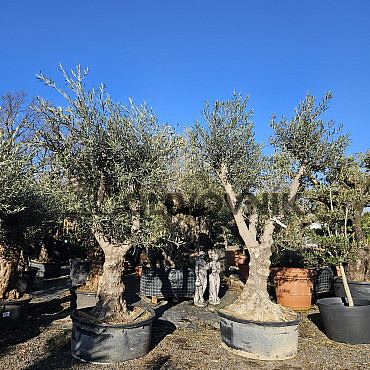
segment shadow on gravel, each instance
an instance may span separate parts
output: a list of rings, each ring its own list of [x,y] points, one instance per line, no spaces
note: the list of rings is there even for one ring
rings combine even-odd
[[[316,325],[318,329],[326,335],[325,329],[323,323],[320,313],[318,313],[308,314],[307,318]]]
[[[67,369],[71,368],[75,365],[80,362],[72,357],[70,353],[70,329],[64,329],[55,334],[55,332],[52,332],[45,345],[47,349],[48,356],[39,361],[34,364],[23,369],[25,370],[48,369]]]
[[[152,329],[152,341],[151,345],[152,349],[159,345],[159,344],[167,335],[171,334],[176,330],[176,326],[172,323],[166,320],[157,319],[153,322]]]
[[[149,365],[151,370],[159,370],[170,369],[173,367],[169,366],[171,365],[167,366],[169,361],[171,360],[171,356],[166,355],[168,356],[161,355],[163,356],[160,356],[154,360],[151,361],[147,364]]]
[[[14,328],[5,329],[1,331],[0,344],[0,356],[6,352],[9,347],[17,344],[24,343],[40,334],[41,330],[40,328],[50,324],[53,320],[66,317],[70,314],[69,309],[64,309],[63,304],[69,301],[71,297],[67,296],[60,299],[56,299],[48,302],[33,304],[31,303],[29,308],[28,315],[29,315],[28,320],[24,324]]]

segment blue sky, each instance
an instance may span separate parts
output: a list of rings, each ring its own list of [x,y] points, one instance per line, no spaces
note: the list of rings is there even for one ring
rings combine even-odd
[[[191,126],[200,115],[205,101],[225,100],[231,97],[233,90],[250,95],[249,108],[254,110],[255,135],[259,141],[266,141],[270,134],[269,121],[274,111],[278,117],[284,114],[289,118],[294,115],[294,107],[305,98],[307,91],[321,99],[328,89],[335,94],[325,117],[344,124],[344,131],[351,132],[352,142],[347,154],[370,149],[370,121],[369,117],[370,97],[370,0],[313,0],[309,2],[294,0],[289,1],[263,0],[145,0],[128,1],[124,0],[84,1],[19,0],[2,2],[0,14],[1,47],[0,70],[0,92],[22,89],[30,94],[52,99],[58,104],[65,104],[54,91],[36,80],[36,74],[41,71],[56,80],[58,84],[63,84],[58,67],[59,61],[67,71],[80,63],[91,70],[85,84],[89,87],[104,83],[113,99],[126,103],[131,96],[139,104],[143,99],[152,107],[158,119],[174,126]]]

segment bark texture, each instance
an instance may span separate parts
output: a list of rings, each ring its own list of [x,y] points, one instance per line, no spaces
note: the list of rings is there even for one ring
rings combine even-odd
[[[131,244],[126,244],[118,245],[109,243],[105,243],[101,248],[104,250],[105,260],[103,267],[103,272],[100,277],[97,292],[99,300],[93,311],[93,316],[98,319],[106,323],[122,323],[128,321],[131,313],[128,311],[124,297],[124,292],[125,288],[122,277],[124,269],[124,258]]]
[[[285,321],[296,317],[295,313],[289,309],[274,303],[270,299],[267,288],[267,283],[270,272],[270,265],[271,249],[273,242],[274,221],[270,218],[265,222],[263,235],[258,240],[257,235],[257,227],[258,215],[256,211],[251,213],[249,217],[249,224],[245,223],[241,205],[237,198],[229,181],[226,166],[222,164],[220,173],[218,175],[224,187],[227,197],[229,205],[238,228],[239,233],[243,240],[248,250],[250,256],[249,273],[249,277],[239,298],[232,304],[224,309],[228,313],[248,320],[261,321],[271,321],[276,322]],[[299,185],[299,180],[304,171],[304,167],[302,166],[293,181],[287,203],[280,214],[282,215],[290,210],[288,209],[294,204]]]
[[[85,285],[82,290],[94,292],[98,290],[99,280],[101,275],[103,271],[104,257],[104,252],[98,243],[96,241],[88,248],[87,258],[89,262],[89,273]]]
[[[20,254],[19,248],[15,248],[2,244],[0,246],[0,299],[18,299],[21,295],[15,288],[14,280],[15,274],[18,269],[18,265]]]

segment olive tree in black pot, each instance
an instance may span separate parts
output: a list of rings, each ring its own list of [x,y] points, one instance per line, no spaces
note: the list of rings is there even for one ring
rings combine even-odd
[[[69,192],[75,199],[75,211],[88,222],[98,245],[104,252],[104,264],[97,286],[97,295],[98,301],[93,308],[77,309],[71,315],[73,323],[72,336],[72,356],[83,361],[101,363],[111,363],[125,361],[145,355],[150,350],[151,326],[155,316],[154,310],[137,307],[131,307],[126,304],[125,286],[123,282],[123,275],[126,254],[131,248],[136,237],[141,231],[141,224],[147,213],[143,211],[149,207],[149,202],[155,202],[161,189],[160,184],[166,179],[166,169],[171,160],[177,136],[170,127],[158,123],[151,109],[144,103],[138,107],[131,99],[127,105],[113,101],[102,85],[95,89],[86,90],[84,80],[89,71],[78,66],[69,76],[60,65],[64,80],[72,94],[70,95],[61,89],[49,78],[40,73],[40,80],[60,92],[69,107],[55,107],[40,98],[40,111],[45,122],[45,129],[39,132],[40,143],[55,159],[61,170],[61,175],[69,186]],[[150,220],[145,226],[150,228]]]
[[[328,182],[324,184],[315,183],[315,188],[312,192],[312,199],[316,206],[316,215],[319,223],[322,227],[318,229],[314,237],[320,250],[333,265],[338,265],[341,277],[334,280],[334,291],[337,297],[320,298],[317,302],[327,335],[332,340],[354,344],[361,343],[370,343],[370,301],[370,296],[366,296],[366,292],[359,293],[354,289],[355,284],[348,283],[344,267],[344,263],[356,258],[359,248],[355,235],[355,231],[351,219],[351,214],[355,211],[354,202],[357,196],[351,190],[342,187],[338,177],[328,175]]]

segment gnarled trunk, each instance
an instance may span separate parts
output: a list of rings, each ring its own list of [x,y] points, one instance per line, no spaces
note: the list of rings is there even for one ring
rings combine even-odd
[[[273,303],[270,299],[267,288],[267,283],[270,272],[270,266],[271,248],[273,244],[273,238],[274,224],[273,220],[269,219],[265,222],[263,235],[257,241],[257,227],[258,215],[254,211],[249,217],[249,226],[245,222],[241,206],[236,196],[228,179],[226,166],[222,165],[219,175],[227,196],[228,202],[240,234],[248,250],[250,256],[249,271],[249,277],[239,298],[224,310],[234,315],[248,320],[263,321],[272,321],[277,322],[292,318],[296,315],[289,309]],[[290,192],[287,203],[281,213],[287,212],[290,206],[294,204],[299,185],[299,180],[305,170],[303,165],[297,173],[291,186]]]
[[[15,289],[14,278],[16,273],[18,269],[18,264],[20,253],[20,248],[13,248],[3,244],[0,244],[0,299],[6,299],[4,298],[14,299],[19,298],[21,294]]]
[[[92,314],[95,318],[105,323],[111,324],[118,323],[124,323],[129,320],[130,314],[127,308],[124,296],[125,287],[123,281],[124,262],[127,251],[131,248],[131,244],[129,242],[123,243],[113,243],[110,239],[106,237],[100,225],[96,222],[95,227],[94,235],[97,241],[104,252],[105,261],[104,262],[102,274],[99,279],[97,292],[98,298],[98,302],[95,307]]]
[[[104,257],[104,253],[100,245],[95,240],[93,244],[88,249],[87,257],[89,264],[89,273],[83,290],[94,292],[98,290],[99,280],[101,276],[103,271]]]
[[[124,269],[124,257],[130,247],[128,243],[126,244],[118,245],[110,243],[102,246],[105,256],[105,261],[103,267],[103,272],[99,279],[98,290],[97,292],[99,300],[93,311],[93,316],[106,323],[121,323],[127,321],[129,318],[129,314],[124,297],[125,286],[124,286],[122,277]]]
[[[271,249],[273,242],[272,235],[274,228],[272,220],[268,220],[265,225],[264,234],[259,243],[257,240],[256,225],[257,227],[257,214],[253,213],[249,219],[249,226],[247,226],[243,216],[241,206],[239,206],[236,196],[227,178],[225,166],[223,167],[220,176],[222,182],[227,196],[228,202],[238,228],[239,233],[243,240],[248,250],[250,256],[249,271],[249,277],[240,296],[235,302],[224,309],[227,312],[235,316],[250,320],[261,321],[273,321],[277,322],[286,320],[289,310],[277,305],[270,300],[267,288],[267,283],[270,270],[270,263]]]

